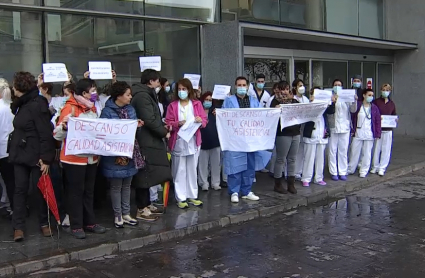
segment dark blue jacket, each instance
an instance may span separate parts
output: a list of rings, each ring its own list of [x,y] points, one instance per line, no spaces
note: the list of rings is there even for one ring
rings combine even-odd
[[[201,136],[202,140],[201,147],[202,150],[208,150],[220,147],[220,145],[216,123],[216,118],[217,117],[212,114],[215,108],[214,106],[209,109],[207,126],[205,128],[201,129]]]
[[[104,177],[108,178],[112,178],[119,179],[131,177],[135,175],[138,171],[135,166],[134,162],[131,158],[128,165],[124,166],[119,165],[115,164],[116,157],[103,156],[101,160],[100,164]],[[130,119],[137,120],[135,109],[131,105],[127,105],[123,107],[118,107],[111,98],[106,101],[105,107],[102,111],[100,118],[113,119],[120,119],[119,115],[121,109],[126,109]]]

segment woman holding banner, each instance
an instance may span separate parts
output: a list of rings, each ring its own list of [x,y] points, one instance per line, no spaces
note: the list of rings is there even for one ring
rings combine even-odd
[[[208,120],[201,102],[196,99],[196,94],[189,79],[182,79],[178,81],[175,92],[175,101],[169,105],[166,118],[166,122],[172,129],[169,144],[169,148],[172,152],[172,171],[175,188],[175,194],[178,207],[182,209],[188,208],[190,204],[197,206],[201,206],[204,204],[198,198],[197,171],[197,167],[201,143],[202,142],[200,128],[205,128]],[[187,140],[183,139],[179,133],[180,130],[190,130],[192,127],[197,128],[194,134],[187,134],[192,137]]]
[[[89,155],[85,156],[66,155],[65,150],[67,145],[66,140],[69,117],[92,118],[97,118],[96,108],[91,98],[96,90],[95,82],[90,79],[86,78],[78,81],[76,85],[76,90],[74,94],[71,94],[60,114],[57,126],[54,131],[54,136],[56,140],[63,141],[63,146],[61,152],[60,157],[67,182],[67,188],[68,202],[69,206],[68,211],[70,217],[71,233],[76,239],[82,239],[86,238],[85,231],[100,234],[105,233],[107,229],[95,223],[95,215],[93,209],[93,204],[94,190],[98,160],[98,156]]]

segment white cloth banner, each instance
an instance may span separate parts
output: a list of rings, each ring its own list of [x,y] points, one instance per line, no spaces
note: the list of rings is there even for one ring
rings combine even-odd
[[[223,151],[251,152],[274,149],[275,140],[278,122],[281,113],[280,109],[270,108],[245,108],[241,109],[216,109],[217,124],[217,128],[221,147]]]
[[[282,129],[286,127],[305,123],[311,121],[315,121],[321,117],[329,105],[328,103],[324,102],[316,102],[318,103],[312,102],[314,103],[305,103],[287,104],[281,105],[281,127]]]
[[[78,118],[70,117],[68,124],[65,155],[90,155],[113,156],[123,156],[131,158],[133,157],[134,144],[136,131],[138,123],[137,120],[125,120],[121,119],[117,120],[107,119],[94,119]]]

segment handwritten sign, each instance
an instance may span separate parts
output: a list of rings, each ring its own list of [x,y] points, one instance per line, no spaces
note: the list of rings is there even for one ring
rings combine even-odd
[[[223,85],[215,85],[212,97],[213,99],[222,100],[226,99],[230,93],[231,89],[231,86]]]
[[[344,90],[340,90],[337,92],[338,96],[338,101],[342,102],[351,103],[355,102],[355,100],[356,90],[354,89],[342,89]]]
[[[112,79],[112,67],[111,62],[97,62],[92,61],[88,63],[89,65],[90,78],[94,80],[108,80]]]
[[[61,63],[46,63],[42,65],[43,71],[43,79],[45,83],[58,82],[63,82],[68,81],[68,72],[65,64]]]
[[[185,141],[189,143],[190,139],[194,136],[195,132],[199,129],[202,124],[203,123],[196,123],[194,118],[190,119],[192,120],[185,121],[187,122],[179,129],[178,135]]]
[[[223,151],[253,152],[258,151],[273,149],[275,142],[276,132],[279,120],[280,113],[280,109],[268,108],[248,108],[244,109],[216,109],[217,127],[221,147]]]
[[[95,119],[77,118],[71,117],[68,123],[67,143],[65,153],[67,155],[90,155],[113,156],[123,156],[132,158],[133,154],[135,136],[138,123],[137,120],[127,120]]]
[[[316,102],[318,103],[312,102],[314,103],[305,103],[287,104],[281,105],[281,127],[282,129],[286,127],[304,123],[311,121],[315,121],[319,118],[322,117],[324,112],[328,108],[328,103],[322,102]]]
[[[152,69],[157,71],[161,71],[161,57],[159,56],[148,56],[146,57],[139,57],[139,60],[141,72],[142,72],[147,69]]]
[[[331,102],[332,98],[332,91],[326,90],[315,89],[314,92],[314,99],[315,101],[328,102],[328,103]]]
[[[192,84],[194,90],[195,88],[195,90],[199,89],[199,82],[200,84],[201,75],[195,74],[184,74],[184,78],[186,78],[190,80]]]
[[[385,115],[381,115],[381,127],[384,128],[396,128],[397,126],[398,120],[398,116]]]

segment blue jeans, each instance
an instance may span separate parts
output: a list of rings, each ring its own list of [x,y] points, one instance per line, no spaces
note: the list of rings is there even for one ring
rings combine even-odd
[[[247,154],[247,170],[234,174],[230,174],[227,179],[228,187],[228,191],[230,195],[241,192],[242,196],[248,195],[251,191],[255,175],[255,154],[256,153],[252,152]]]

